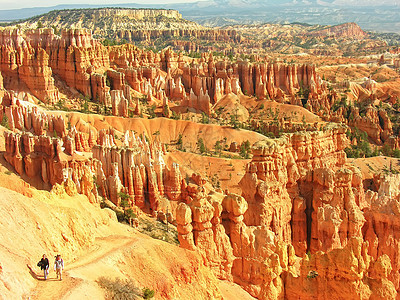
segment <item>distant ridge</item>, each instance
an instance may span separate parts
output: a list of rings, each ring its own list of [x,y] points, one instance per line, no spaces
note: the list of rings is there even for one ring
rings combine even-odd
[[[75,9],[91,9],[106,8],[119,7],[123,8],[144,9],[151,9],[162,8],[162,5],[152,5],[148,8],[141,4],[132,3],[128,4],[123,4],[103,5],[81,4],[64,4],[55,6],[43,7],[36,7],[17,9],[4,10],[0,10],[0,22],[8,22],[27,19],[36,16],[48,13],[48,12],[56,10]]]
[[[152,9],[130,8],[120,8],[109,7],[105,8],[91,8],[54,10],[47,13],[29,18],[25,20],[12,22],[11,25],[17,24],[23,28],[28,28],[32,29],[40,27],[51,27],[58,31],[67,28],[86,28],[91,30],[95,36],[106,38],[124,38],[127,32],[142,30],[188,30],[202,29],[203,27],[194,22],[183,19],[181,14],[178,11],[170,9]],[[129,40],[132,38],[125,37]]]
[[[185,19],[194,21],[202,25],[211,26],[220,26],[238,24],[259,24],[267,22],[276,23],[291,23],[296,22],[314,24],[332,25],[351,22],[355,22],[366,30],[378,32],[393,32],[400,33],[400,4],[395,5],[389,1],[365,1],[359,6],[355,1],[329,0],[322,1],[312,0],[307,1],[277,0],[210,0],[200,2],[168,4],[163,5],[150,3],[145,5],[136,3],[105,5],[78,4],[74,5],[60,5],[49,7],[39,7],[8,10],[0,10],[0,22],[20,20],[43,14],[53,10],[110,7],[133,8],[143,8],[148,7],[155,8],[174,9],[179,11]]]

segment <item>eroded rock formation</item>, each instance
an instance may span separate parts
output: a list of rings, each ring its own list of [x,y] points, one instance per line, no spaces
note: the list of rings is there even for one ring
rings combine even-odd
[[[280,139],[258,142],[253,148],[253,160],[247,165],[246,173],[240,183],[243,192],[242,196],[228,195],[217,201],[212,197],[205,195],[188,205],[180,204],[179,209],[186,214],[177,215],[178,231],[182,246],[200,251],[211,266],[218,260],[220,268],[224,266],[224,273],[215,268],[216,275],[225,278],[230,269],[232,278],[254,296],[260,299],[287,299],[326,297],[338,288],[338,299],[351,294],[363,299],[378,296],[395,299],[399,285],[398,250],[396,228],[397,217],[388,218],[395,213],[399,187],[396,175],[391,177],[382,175],[376,178],[377,192],[364,192],[361,172],[355,167],[346,167],[344,149],[348,143],[345,133],[346,128],[339,126],[315,132],[289,134]],[[207,231],[214,227],[208,222],[213,214],[213,220],[222,220],[221,238],[217,239],[215,234],[208,236]],[[332,278],[341,278],[338,283],[332,282]],[[224,252],[215,252],[218,247],[223,248]]]
[[[98,41],[92,38],[91,32],[85,29],[63,30],[60,36],[54,34],[53,29],[42,29],[22,31],[17,29],[3,29],[0,33],[1,56],[0,69],[4,78],[5,89],[23,90],[22,84],[16,85],[15,82],[24,83],[27,90],[44,102],[54,104],[59,100],[58,91],[54,84],[56,75],[58,80],[62,80],[68,88],[79,91],[83,96],[111,107],[114,115],[127,117],[129,106],[133,110],[135,106],[131,98],[131,89],[146,96],[149,102],[155,100],[159,105],[163,105],[167,99],[180,100],[181,106],[193,108],[211,114],[211,107],[228,93],[254,95],[260,99],[271,99],[299,104],[298,92],[302,89],[308,89],[310,99],[320,99],[326,89],[313,66],[277,64],[263,62],[259,63],[215,61],[211,54],[204,54],[197,60],[185,58],[168,49],[159,53],[141,50],[129,44],[113,47],[105,47]]]

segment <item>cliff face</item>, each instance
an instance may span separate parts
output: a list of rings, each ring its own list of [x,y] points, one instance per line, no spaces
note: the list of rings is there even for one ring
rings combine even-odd
[[[86,28],[94,32],[94,34],[103,38],[115,38],[119,33],[127,31],[130,32],[155,29],[159,30],[180,29],[202,29],[203,27],[193,22],[182,19],[182,15],[177,10],[157,9],[140,9],[118,8],[102,8],[98,9],[87,9],[55,10],[43,15],[37,16],[19,23],[21,27],[36,28],[39,21],[45,26],[50,27],[57,28],[61,31],[61,28]]]
[[[58,91],[54,85],[54,80],[52,77],[52,70],[49,66],[50,60],[49,54],[41,48],[37,48],[21,38],[21,32],[17,29],[4,29],[0,31],[0,55],[1,59],[0,66],[0,71],[4,74],[5,80],[4,84],[6,88],[16,89],[21,84],[26,85],[33,95],[48,102],[53,102],[58,101]],[[48,30],[44,35],[51,34]],[[51,39],[47,42],[51,43]]]
[[[28,31],[24,34],[17,29],[3,29],[0,33],[1,60],[0,69],[6,78],[5,89],[22,89],[15,83],[21,82],[26,85],[29,91],[41,100],[47,103],[53,104],[59,100],[58,91],[54,84],[53,73],[59,76],[69,86],[76,89],[82,93],[91,97],[90,82],[90,72],[91,68],[107,67],[109,64],[108,54],[101,45],[93,40],[89,31],[83,30],[77,30],[63,31],[61,38],[55,35],[52,29],[40,29]]]
[[[113,16],[123,16],[134,19],[153,18],[159,16],[163,16],[169,18],[181,19],[182,15],[178,11],[174,10],[158,9],[120,9],[105,8],[93,10],[94,19],[96,19]],[[68,10],[64,14],[67,18],[68,14]]]
[[[379,192],[368,191],[365,195],[360,171],[353,167],[346,167],[344,149],[348,143],[343,126],[319,132],[289,135],[282,139],[259,142],[253,148],[253,158],[246,169],[246,173],[240,183],[243,192],[242,196],[228,195],[221,198],[211,196],[196,200],[189,204],[179,204],[177,212],[178,233],[182,247],[198,250],[220,278],[231,278],[258,299],[289,299],[327,297],[334,291],[338,298],[357,295],[361,299],[380,295],[394,300],[398,287],[397,244],[395,235],[396,217],[390,222],[387,214],[391,214],[393,202],[399,192],[398,184],[394,184],[395,178],[382,176],[376,179]],[[387,202],[382,203],[383,196],[388,198]],[[337,282],[331,278],[341,278]],[[383,230],[386,225],[390,230]]]
[[[240,183],[244,197],[248,203],[249,207],[244,216],[244,220],[247,225],[266,227],[275,233],[279,238],[286,242],[290,242],[293,237],[296,241],[294,245],[299,244],[300,249],[295,246],[298,255],[303,255],[310,246],[306,247],[306,242],[310,242],[310,238],[301,241],[306,235],[305,229],[309,230],[311,216],[304,215],[312,210],[311,206],[313,202],[306,198],[311,193],[305,188],[310,186],[310,181],[312,182],[316,176],[316,170],[334,169],[345,164],[345,155],[343,151],[347,144],[347,139],[345,135],[345,128],[339,128],[331,131],[302,134],[294,134],[276,141],[261,142],[255,145],[253,160],[246,168],[246,173]],[[295,227],[293,233],[290,225],[292,218],[299,222],[306,222],[299,226],[302,231]]]
[[[307,34],[310,36],[317,37],[332,37],[340,39],[362,39],[368,36],[368,34],[361,29],[360,26],[355,23],[344,23],[344,24],[332,26],[325,29],[314,31],[313,31]]]

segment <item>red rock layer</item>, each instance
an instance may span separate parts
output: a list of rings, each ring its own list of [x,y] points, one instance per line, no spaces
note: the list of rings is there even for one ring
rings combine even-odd
[[[399,276],[397,234],[397,217],[388,217],[396,213],[396,199],[400,194],[397,178],[380,177],[376,179],[377,192],[364,192],[361,173],[357,168],[344,168],[345,156],[343,150],[348,143],[345,133],[346,127],[334,127],[320,132],[291,134],[279,139],[260,142],[253,147],[253,157],[240,184],[244,196],[232,195],[218,197],[207,195],[200,188],[190,204],[178,204],[177,219],[179,238],[182,247],[198,250],[220,278],[232,278],[258,299],[279,299],[285,297],[289,299],[326,297],[335,291],[339,298],[357,295],[363,299],[379,295],[393,300],[399,288]],[[217,229],[218,224],[224,225]]]
[[[8,123],[11,130],[17,129],[30,131],[39,136],[47,133],[52,136],[65,137],[66,131],[64,119],[60,116],[45,113],[36,107],[30,105],[23,101],[17,99],[12,95],[10,94],[3,98],[4,112],[8,119]]]
[[[157,99],[163,104],[167,98],[174,100],[181,100],[181,105],[191,107],[210,114],[212,105],[228,93],[254,95],[261,99],[268,98],[297,104],[301,103],[296,94],[301,89],[310,90],[309,99],[319,99],[325,89],[313,66],[260,63],[252,64],[245,62],[232,63],[225,61],[215,62],[212,56],[204,54],[200,60],[189,65],[182,56],[175,53],[169,49],[156,54],[151,51],[140,50],[131,45],[104,47],[98,41],[93,39],[90,32],[86,30],[63,30],[61,36],[54,35],[52,29],[29,30],[23,33],[18,30],[3,29],[0,33],[0,49],[1,53],[0,70],[4,77],[5,88],[14,88],[11,83],[17,80],[22,81],[33,94],[43,101],[53,103],[58,101],[58,92],[54,85],[53,73],[69,87],[77,90],[81,93],[108,106],[119,106],[119,98],[113,97],[109,91],[116,90],[122,91],[130,107],[130,88],[147,96],[147,100]],[[115,115],[125,116],[126,109],[114,110]]]
[[[118,192],[125,191],[132,197],[132,203],[142,208],[144,208],[146,200],[149,204],[149,208],[155,212],[159,210],[159,205],[160,199],[164,194],[173,201],[180,199],[182,179],[178,165],[174,165],[171,171],[165,165],[163,157],[164,151],[160,143],[150,144],[142,138],[137,136],[132,132],[126,132],[124,139],[124,148],[116,148],[113,139],[113,133],[108,134],[100,130],[99,139],[99,145],[92,147],[93,158],[99,162],[96,163],[97,183],[101,191],[104,191],[104,196],[117,204],[119,200]]]
[[[42,48],[37,48],[22,37],[22,33],[17,29],[4,29],[0,31],[0,70],[5,78],[4,83],[6,88],[15,89],[20,84],[25,84],[31,93],[43,101],[53,103],[58,101],[58,91],[54,85],[54,80],[52,76],[52,70],[49,65],[51,59],[48,53]],[[41,30],[41,35],[53,37],[52,31],[47,30]]]
[[[145,41],[150,42],[155,39],[161,38],[180,37],[193,37],[197,39],[210,41],[211,42],[229,42],[240,43],[243,41],[243,37],[238,34],[236,30],[226,30],[204,29],[173,29],[169,30],[134,30],[136,31],[128,30],[121,30],[116,33],[119,38],[124,39],[128,41]]]

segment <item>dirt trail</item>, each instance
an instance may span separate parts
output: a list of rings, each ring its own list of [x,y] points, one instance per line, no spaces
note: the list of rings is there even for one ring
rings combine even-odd
[[[138,239],[134,237],[120,236],[110,236],[102,238],[96,238],[94,245],[76,261],[72,262],[65,261],[65,267],[62,281],[56,279],[56,275],[53,268],[53,258],[50,259],[50,273],[46,282],[43,278],[43,274],[35,268],[34,271],[37,277],[38,281],[37,285],[30,295],[30,299],[34,300],[51,299],[78,299],[96,299],[95,293],[88,293],[88,290],[94,289],[93,282],[85,284],[84,279],[75,277],[70,274],[71,271],[79,268],[81,269],[97,262],[101,259],[113,253],[138,241]],[[91,285],[92,287],[88,289],[87,285]],[[101,295],[101,290],[96,292]],[[100,274],[105,276],[108,274]],[[85,285],[79,288],[80,285]]]

